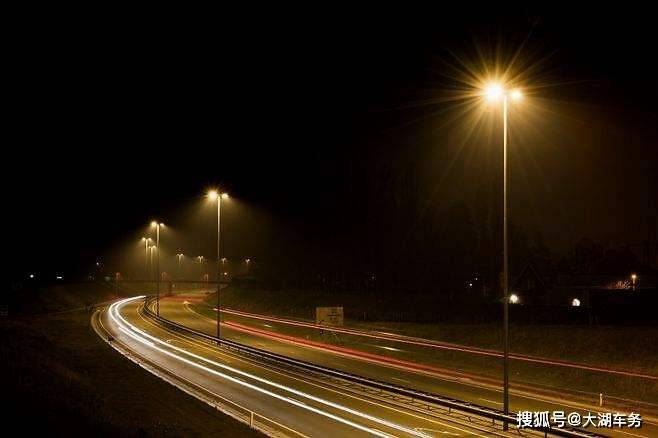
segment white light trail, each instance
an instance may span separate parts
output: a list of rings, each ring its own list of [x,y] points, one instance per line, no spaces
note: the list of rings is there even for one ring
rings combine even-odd
[[[282,390],[314,401],[368,420],[414,436],[430,438],[430,436],[414,429],[397,424],[300,391],[212,360],[167,343],[151,335],[129,323],[119,312],[122,306],[132,301],[143,299],[144,295],[118,301],[109,307],[110,317],[114,323],[118,325],[120,330],[133,339],[171,357],[215,375],[270,396],[350,426],[377,436],[386,437],[390,435],[376,429],[370,428],[323,410],[310,406],[291,398],[280,395],[237,378],[228,375],[158,347],[156,343],[164,345],[168,348],[178,351],[193,358]]]

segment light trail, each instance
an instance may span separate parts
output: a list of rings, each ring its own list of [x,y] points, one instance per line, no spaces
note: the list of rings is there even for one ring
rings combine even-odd
[[[237,331],[260,336],[279,341],[283,341],[297,345],[322,350],[360,360],[364,360],[372,362],[396,367],[407,371],[416,372],[420,371],[433,373],[435,375],[443,376],[447,375],[455,379],[464,376],[468,376],[468,374],[457,372],[422,364],[361,351],[345,347],[338,346],[307,340],[303,338],[295,337],[265,330],[255,328],[232,322],[223,322],[222,325]],[[488,381],[496,383],[496,380],[482,378],[481,380]]]
[[[381,332],[371,332],[346,328],[323,326],[311,323],[270,316],[256,314],[230,309],[221,309],[222,313],[266,321],[314,329],[384,340],[427,347],[495,357],[503,357],[502,353],[497,351],[429,340]],[[510,354],[510,359],[521,361],[593,371],[658,381],[658,376],[642,373],[575,363],[524,355]]]
[[[433,423],[475,436],[486,438],[486,436],[472,431],[468,431],[457,426],[439,421],[434,418],[428,419],[411,412],[398,409],[389,405],[384,405],[372,400],[366,400],[352,394],[347,394],[340,391],[322,386],[317,383],[313,383],[303,379],[285,374],[279,371],[268,369],[268,370],[285,377],[293,379],[323,389],[328,390],[334,393],[374,405],[378,407],[387,409],[400,414],[408,415],[414,418],[432,422]],[[217,353],[216,348],[212,348],[206,344],[202,344],[197,340],[193,340],[188,336],[183,336],[187,343],[196,347],[215,353]],[[186,305],[186,310],[215,324],[216,320],[208,318],[196,312]],[[140,315],[143,321],[157,328],[160,328],[153,322]],[[407,380],[392,377],[392,379],[398,380],[407,383],[411,383]],[[429,429],[421,428],[415,428],[415,430],[424,430],[429,431]],[[267,369],[262,365],[258,365],[260,368]],[[227,326],[223,322],[221,326]],[[258,345],[264,346],[262,343]]]
[[[164,354],[210,373],[270,396],[337,421],[350,426],[377,436],[390,437],[390,435],[376,429],[370,428],[323,410],[308,405],[295,399],[289,398],[223,373],[173,353],[157,346],[156,343],[162,344],[169,348],[180,352],[193,358],[282,390],[334,408],[399,431],[415,436],[430,438],[430,436],[416,430],[394,423],[303,392],[251,374],[217,362],[167,343],[147,333],[128,322],[119,312],[122,306],[132,301],[145,298],[143,295],[118,301],[110,306],[110,317],[120,330],[133,339]]]

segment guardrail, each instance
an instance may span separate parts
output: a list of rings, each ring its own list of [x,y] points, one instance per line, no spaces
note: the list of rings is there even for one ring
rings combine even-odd
[[[497,410],[474,404],[396,385],[381,381],[295,359],[232,341],[215,337],[188,327],[157,315],[150,309],[149,304],[156,298],[148,295],[145,299],[144,310],[147,315],[173,328],[184,331],[193,335],[238,351],[303,369],[316,372],[395,394],[401,396],[409,397],[413,400],[421,401],[445,407],[451,410],[468,413],[504,423],[514,425],[518,422],[516,415],[507,415]],[[573,438],[591,438],[598,437],[605,438],[606,436],[576,429],[568,428],[533,427],[528,429],[544,432],[545,436],[549,434],[557,436]]]
[[[294,436],[302,438],[309,438],[308,436],[271,418],[252,410],[218,394],[213,393],[196,383],[176,375],[171,371],[155,363],[146,357],[129,349],[114,338],[101,322],[96,311],[92,317],[92,327],[99,336],[113,348],[137,364],[146,368],[159,377],[183,391],[230,416],[249,425],[253,429],[259,430],[269,435],[275,432],[281,432],[288,436]]]

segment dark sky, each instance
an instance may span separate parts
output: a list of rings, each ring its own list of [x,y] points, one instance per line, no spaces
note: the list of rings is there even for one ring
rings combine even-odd
[[[428,10],[344,13],[307,10],[303,19],[292,10],[223,16],[214,24],[169,20],[153,29],[140,21],[76,24],[29,22],[12,36],[11,86],[17,97],[6,120],[13,134],[5,141],[5,185],[10,201],[8,232],[13,274],[35,269],[70,269],[85,263],[156,216],[169,218],[178,207],[199,196],[208,184],[220,183],[240,199],[311,235],[331,228],[330,234],[348,236],[364,227],[368,190],[380,176],[374,166],[410,169],[432,201],[473,200],[478,186],[491,181],[477,179],[497,162],[488,160],[500,144],[481,140],[462,143],[446,104],[429,104],[451,85],[447,75],[456,60],[479,52],[504,57],[518,50],[536,65],[537,87],[529,97],[543,107],[530,131],[510,136],[527,147],[511,151],[512,209],[518,223],[529,230],[541,230],[556,249],[562,252],[583,235],[616,245],[635,245],[645,238],[649,177],[656,170],[657,136],[654,22],[642,17],[455,17]],[[481,155],[477,147],[488,142]]]

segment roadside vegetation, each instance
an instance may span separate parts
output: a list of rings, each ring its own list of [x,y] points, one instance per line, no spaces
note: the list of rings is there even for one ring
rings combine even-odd
[[[309,291],[266,290],[229,287],[221,291],[223,306],[245,311],[315,321],[315,306],[344,305],[346,315],[345,326],[381,331],[495,350],[502,349],[502,325],[498,323],[462,324],[449,322],[441,323],[416,323],[358,318],[359,314],[376,314],[378,306],[395,307],[396,303],[382,301],[369,307],[363,300],[348,294],[325,294]],[[638,372],[658,376],[658,328],[646,326],[623,326],[520,324],[511,324],[511,352],[520,354]],[[608,396],[658,403],[658,382],[641,379],[518,361],[512,361],[511,370],[512,381],[584,392],[584,397],[591,398],[603,393]],[[278,324],[277,329],[296,336],[332,344],[358,346],[359,350],[463,371],[498,379],[502,372],[501,359],[459,352],[433,349],[378,340],[376,347],[370,339],[348,335],[328,336],[316,330]],[[216,301],[216,294],[210,294],[203,305],[196,305],[197,309],[211,317]],[[398,353],[381,350],[382,345],[405,350]],[[242,323],[250,322],[245,318]]]

